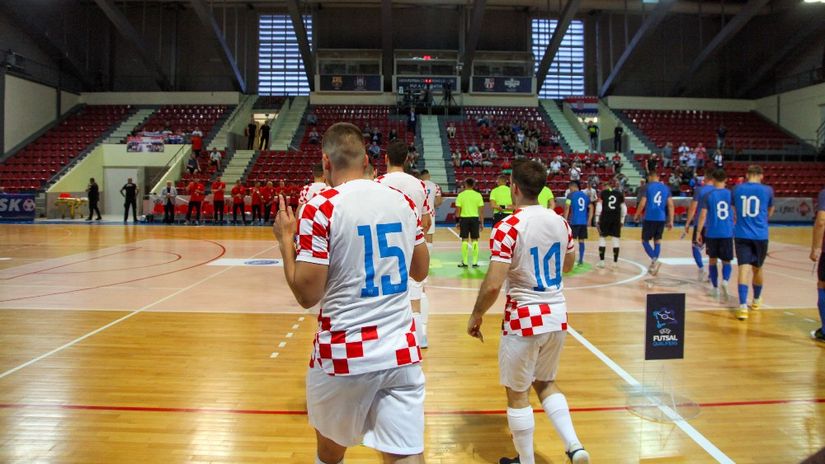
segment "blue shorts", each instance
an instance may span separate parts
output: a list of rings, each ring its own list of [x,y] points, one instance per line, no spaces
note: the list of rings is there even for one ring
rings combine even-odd
[[[735,242],[736,257],[739,265],[752,265],[758,268],[762,267],[767,256],[768,250],[768,240],[756,240],[737,238],[736,237]]]
[[[665,221],[644,221],[642,228],[642,240],[644,241],[657,240],[655,241],[661,240],[664,232],[665,225]]]
[[[706,238],[704,242],[706,251],[709,257],[713,259],[721,259],[722,261],[729,262],[733,260],[734,255],[733,242],[733,238]]]
[[[588,225],[571,225],[572,238],[577,239],[588,239]]]

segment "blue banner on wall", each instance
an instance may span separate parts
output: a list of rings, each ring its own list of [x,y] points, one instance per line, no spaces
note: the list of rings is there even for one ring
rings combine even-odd
[[[532,78],[528,77],[480,77],[474,76],[472,83],[472,91],[478,93],[507,93],[532,94]]]
[[[457,77],[446,77],[442,76],[438,77],[430,76],[400,76],[396,78],[396,86],[400,94],[402,87],[405,91],[408,89],[412,91],[416,91],[423,90],[428,84],[432,92],[442,92],[446,83],[450,83],[449,84],[453,93],[458,93],[458,82]]]
[[[647,298],[645,348],[645,360],[680,359],[684,358],[685,308],[685,294],[648,294]]]
[[[320,75],[320,91],[357,92],[381,92],[382,88],[380,75]]]
[[[33,194],[0,194],[0,221],[34,221],[36,212],[35,198]]]

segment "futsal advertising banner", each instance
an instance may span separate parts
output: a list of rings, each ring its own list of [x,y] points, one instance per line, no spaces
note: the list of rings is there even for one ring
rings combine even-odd
[[[127,152],[137,153],[142,152],[159,153],[164,151],[164,136],[143,136],[131,136],[127,137]]]
[[[647,294],[645,345],[645,360],[683,359],[684,355],[685,313],[685,293],[677,294]]]
[[[401,76],[396,78],[396,88],[400,94],[402,87],[405,91],[408,89],[415,91],[419,91],[424,89],[429,84],[431,91],[439,93],[443,91],[445,84],[449,84],[453,93],[455,94],[459,93],[458,81],[456,77],[449,77],[439,76],[441,77],[407,76],[405,77]]]
[[[381,92],[381,75],[320,75],[320,91],[353,92]]]
[[[473,77],[472,84],[472,89],[474,93],[490,93],[533,94],[532,78],[528,77]]]
[[[35,219],[36,209],[35,199],[33,194],[0,194],[0,221],[32,221]]]

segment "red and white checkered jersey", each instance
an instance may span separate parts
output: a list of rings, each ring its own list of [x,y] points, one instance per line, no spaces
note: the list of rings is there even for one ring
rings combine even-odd
[[[490,242],[491,260],[510,264],[506,285],[507,300],[502,327],[503,335],[528,336],[567,329],[567,318],[565,300],[563,293],[562,270],[565,254],[574,252],[574,247],[571,230],[566,220],[554,212],[539,205],[533,205],[518,210],[501,221],[492,229]]]
[[[305,206],[298,222],[297,261],[329,266],[310,367],[323,369],[329,375],[353,375],[389,369],[420,362],[421,356],[415,332],[408,293],[408,274],[415,246],[425,241],[412,201],[400,192],[369,180],[354,180],[319,193]]]
[[[427,194],[427,198],[428,204],[434,216],[435,210],[436,200],[438,196],[442,196],[442,192],[441,187],[437,184],[430,180],[425,180],[427,181],[423,181]]]
[[[428,200],[427,188],[423,182],[411,175],[401,172],[393,172],[377,177],[376,182],[392,187],[403,193],[415,203],[417,212],[420,218],[425,214],[432,214],[431,204]]]
[[[322,182],[314,182],[304,186],[301,191],[299,197],[299,206],[302,206],[306,204],[319,193],[325,191],[330,187],[328,185]]]

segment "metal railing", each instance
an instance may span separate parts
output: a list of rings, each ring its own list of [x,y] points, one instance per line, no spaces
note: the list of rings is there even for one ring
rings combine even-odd
[[[181,154],[190,145],[182,144],[179,148],[175,153],[163,167],[152,179],[149,183],[153,192],[157,186],[159,182],[163,177],[167,176],[172,165],[178,162]]]

